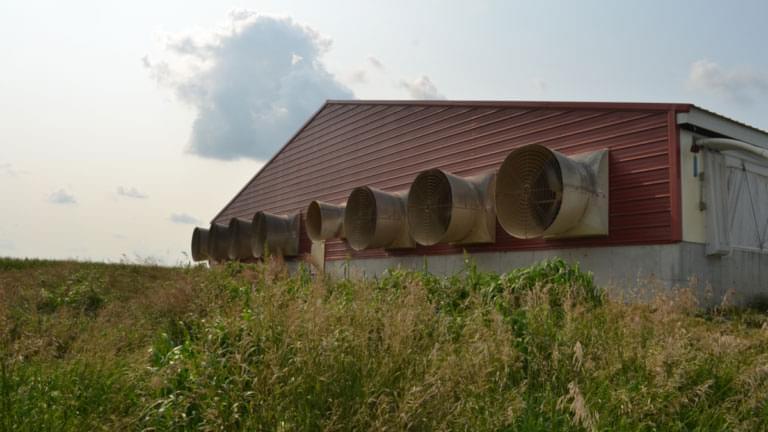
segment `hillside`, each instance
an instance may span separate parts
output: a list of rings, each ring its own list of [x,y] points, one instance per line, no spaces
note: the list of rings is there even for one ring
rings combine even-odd
[[[477,272],[471,262],[453,278],[437,278],[426,273],[394,271],[375,281],[314,279],[306,270],[290,277],[279,265],[230,265],[212,270],[200,267],[178,268],[0,259],[0,430],[497,430],[768,430],[768,314],[725,307],[701,311],[686,290],[656,297],[650,304],[639,305],[608,298],[592,282],[591,276],[556,260],[501,276]]]

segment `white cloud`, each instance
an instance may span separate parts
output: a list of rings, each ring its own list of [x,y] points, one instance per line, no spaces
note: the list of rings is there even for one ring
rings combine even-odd
[[[416,99],[445,99],[445,97],[439,92],[434,84],[428,76],[424,75],[412,81],[401,80],[399,85],[407,90],[411,98]]]
[[[145,199],[149,197],[146,194],[141,192],[134,187],[128,188],[122,186],[117,187],[117,195],[130,198],[139,199]]]
[[[16,174],[11,164],[9,163],[3,163],[1,164],[0,165],[0,175],[15,176]]]
[[[15,250],[15,244],[13,241],[5,239],[0,239],[0,251],[8,251],[10,252]]]
[[[374,68],[378,70],[383,71],[385,68],[384,64],[377,58],[373,56],[368,56],[368,61]]]
[[[171,213],[169,220],[175,224],[196,225],[201,224],[200,220],[188,214],[184,213]]]
[[[365,70],[357,70],[350,74],[348,82],[352,84],[363,84],[368,82],[368,79],[367,74]]]
[[[730,98],[740,102],[749,103],[759,94],[768,95],[768,74],[762,74],[748,68],[733,68],[727,69],[712,61],[703,59],[693,62],[691,65],[687,82],[687,86],[693,90],[706,92]]]
[[[192,106],[196,111],[188,151],[201,156],[219,159],[237,159],[242,157],[258,159],[268,159],[326,99],[350,99],[354,94],[328,72],[322,62],[322,56],[330,48],[330,40],[322,37],[312,28],[299,24],[288,18],[271,17],[248,11],[231,12],[225,26],[216,30],[188,35],[171,35],[165,42],[165,59],[156,63],[146,57],[142,60],[157,83],[172,89],[180,100]]]
[[[76,204],[77,202],[74,196],[63,189],[58,189],[60,190],[56,191],[49,195],[48,202],[55,204],[69,205]]]
[[[24,171],[20,171],[15,168],[14,168],[13,164],[9,163],[0,163],[0,176],[16,177],[17,176],[25,173]]]

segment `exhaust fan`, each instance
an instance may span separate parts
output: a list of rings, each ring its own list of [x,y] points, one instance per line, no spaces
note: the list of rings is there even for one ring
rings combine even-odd
[[[198,227],[195,227],[193,231],[191,246],[191,254],[193,261],[202,261],[208,259],[208,243],[209,231],[210,230]]]
[[[336,205],[314,200],[310,203],[306,212],[306,226],[308,237],[313,241],[320,241],[344,237],[343,228],[345,205]]]
[[[608,150],[601,150],[569,157],[540,145],[528,145],[515,150],[509,154],[498,171],[497,186],[495,195],[498,220],[505,231],[514,237],[523,239],[539,237],[550,238],[559,238],[608,235]]]
[[[298,255],[299,243],[299,233],[300,215],[277,215],[259,210],[254,216],[252,224],[252,236],[251,243],[253,256],[260,258],[264,257],[266,251],[270,252],[268,253],[283,256],[294,256]]]
[[[375,188],[366,186],[356,188],[352,191],[347,202],[344,218],[344,229],[349,246],[356,251],[375,248],[406,248],[414,246],[408,233],[405,207],[407,199],[407,191],[401,191],[393,193],[385,192]]]
[[[252,226],[251,221],[244,219],[236,218],[232,218],[229,223],[228,232],[230,239],[228,251],[228,257],[233,260],[238,260],[252,258],[251,237],[252,239]]]
[[[228,226],[214,223],[210,227],[208,237],[208,254],[209,258],[215,261],[223,261],[228,259],[229,237]]]
[[[462,244],[483,243],[493,243],[495,239],[495,211],[493,202],[495,181],[495,174],[493,173],[467,178],[458,177],[439,169],[430,169],[419,174],[409,189],[407,217],[411,237],[420,245],[432,245],[445,242]]]

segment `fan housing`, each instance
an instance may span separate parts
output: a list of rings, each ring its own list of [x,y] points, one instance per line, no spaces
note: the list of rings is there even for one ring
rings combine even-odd
[[[253,258],[251,245],[252,233],[252,224],[250,220],[238,218],[232,218],[229,223],[228,227],[230,240],[229,242],[228,255],[229,259],[236,260]]]
[[[408,196],[408,224],[411,236],[420,245],[431,245],[442,243],[470,244],[475,243],[491,243],[495,241],[495,211],[493,203],[493,190],[495,183],[495,173],[466,178],[456,176],[440,169],[430,169],[419,174],[412,184]]]
[[[230,241],[228,226],[221,224],[213,223],[210,227],[208,237],[208,253],[209,259],[219,262],[227,260],[228,258],[229,241]]]
[[[253,257],[262,258],[268,253],[279,256],[294,256],[298,255],[299,249],[299,236],[300,214],[288,215],[278,215],[263,211],[258,211],[254,216],[252,222],[252,233],[251,244]]]
[[[194,227],[191,244],[191,254],[193,261],[202,261],[208,259],[208,241],[209,231],[210,230],[198,227]]]
[[[344,223],[345,204],[340,205],[336,205],[321,201],[315,200],[308,205],[306,212],[306,227],[308,237],[313,241],[322,241],[337,238],[344,237],[343,229]]]
[[[354,250],[360,250],[378,248],[406,248],[415,246],[408,233],[406,213],[405,209],[408,195],[408,191],[387,192],[368,186],[354,188],[348,199],[344,217],[344,229],[348,244]]]
[[[579,154],[569,157],[540,145],[528,145],[517,149],[508,155],[498,171],[497,184],[495,195],[498,221],[504,230],[514,237],[523,239],[540,237],[557,238],[608,235],[608,149]]]

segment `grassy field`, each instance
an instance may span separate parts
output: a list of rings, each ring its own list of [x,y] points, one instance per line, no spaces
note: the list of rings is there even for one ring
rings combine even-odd
[[[558,260],[500,275],[479,273],[471,263],[451,278],[439,278],[425,273],[393,271],[374,281],[315,279],[306,270],[290,277],[279,265],[229,265],[211,270],[202,267],[178,268],[0,259],[0,431],[166,430],[535,430],[768,430],[768,315],[755,311],[721,308],[701,311],[686,290],[659,296],[646,305],[628,304],[607,298],[588,275]]]

